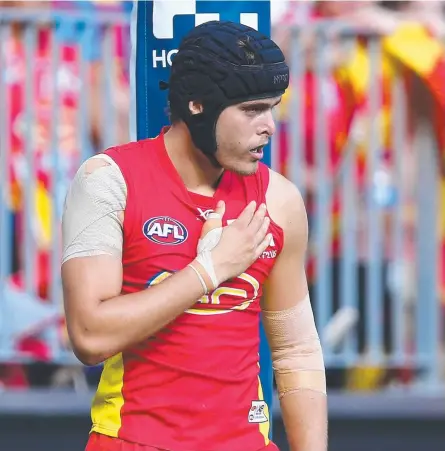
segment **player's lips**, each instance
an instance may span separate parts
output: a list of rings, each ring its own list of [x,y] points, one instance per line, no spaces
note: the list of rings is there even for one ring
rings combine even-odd
[[[263,149],[265,145],[261,145],[263,146],[259,146],[251,150],[250,149],[250,153],[254,159],[261,160],[263,157]]]

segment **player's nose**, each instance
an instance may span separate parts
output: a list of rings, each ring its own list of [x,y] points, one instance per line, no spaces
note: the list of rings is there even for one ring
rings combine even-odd
[[[260,132],[259,134],[264,135],[271,136],[275,133],[276,129],[275,121],[274,116],[272,110],[270,110],[264,113],[264,120],[261,125]]]

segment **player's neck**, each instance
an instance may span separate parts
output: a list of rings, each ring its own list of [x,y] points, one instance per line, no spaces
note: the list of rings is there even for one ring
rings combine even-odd
[[[165,135],[165,145],[167,153],[174,166],[179,174],[188,190],[203,195],[213,195],[222,174],[223,169],[215,167],[203,153],[194,146],[187,128],[184,124],[180,123],[171,126]]]

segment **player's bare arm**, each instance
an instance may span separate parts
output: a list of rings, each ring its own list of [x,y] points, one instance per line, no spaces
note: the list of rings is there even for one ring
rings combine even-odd
[[[321,347],[309,299],[305,269],[305,255],[308,237],[307,217],[303,201],[296,187],[282,176],[271,171],[271,177],[267,197],[268,210],[271,217],[284,231],[284,246],[269,277],[262,306],[262,316],[269,344],[272,352],[273,366],[281,405],[282,415],[291,451],[327,451],[327,407],[325,373]]]
[[[267,235],[268,223],[264,207],[257,208],[254,203],[249,204],[234,223],[224,229],[218,241],[204,251],[189,265],[158,285],[136,293],[121,295],[123,270],[120,255],[122,243],[122,229],[116,227],[116,212],[120,207],[115,199],[119,191],[116,181],[117,177],[111,164],[96,160],[87,161],[80,169],[68,195],[63,221],[64,240],[70,240],[71,234],[78,243],[83,236],[91,243],[86,256],[84,251],[73,255],[62,264],[62,278],[68,331],[74,351],[83,363],[91,365],[97,364],[154,334],[194,304],[202,295],[216,287],[220,283],[244,271],[268,246],[270,239]],[[224,203],[216,211],[216,216],[208,221],[216,221],[217,227],[224,212]],[[83,218],[94,218],[89,222],[81,223],[74,233],[71,228],[73,223],[79,224],[79,215]],[[117,236],[112,243],[106,242],[113,234]],[[122,210],[117,217],[122,222]]]

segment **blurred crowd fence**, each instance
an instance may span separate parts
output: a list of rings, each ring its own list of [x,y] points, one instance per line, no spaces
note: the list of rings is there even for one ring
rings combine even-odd
[[[129,65],[131,47],[129,14],[117,12],[35,10],[28,8],[5,8],[0,11],[0,240],[0,361],[9,362],[41,360],[64,363],[75,361],[69,347],[64,324],[62,291],[60,274],[61,242],[60,224],[65,196],[70,182],[81,162],[96,152],[129,139],[130,108]]]
[[[320,21],[290,28],[288,40],[285,44],[286,56],[291,67],[290,86],[277,113],[277,136],[272,142],[273,167],[291,179],[300,189],[308,211],[309,233],[307,271],[316,321],[324,348],[325,363],[328,369],[350,369],[344,384],[353,389],[367,389],[392,384],[437,388],[443,384],[444,361],[443,356],[443,209],[443,131],[445,104],[445,81],[444,51],[424,28],[416,24],[408,24],[389,36],[360,31],[338,21]]]
[[[291,30],[286,55],[291,68],[290,86],[277,113],[277,133],[272,142],[273,167],[294,181],[301,191],[307,207],[310,229],[307,268],[311,297],[328,368],[374,367],[399,373],[399,380],[435,387],[440,383],[443,366],[442,238],[441,233],[443,148],[437,121],[445,107],[445,85],[436,87],[435,61],[424,61],[432,43],[416,29],[388,37],[360,33],[337,22],[322,22]],[[66,338],[60,272],[60,221],[67,187],[80,163],[91,155],[128,138],[129,100],[130,16],[114,13],[88,14],[17,10],[9,8],[0,13],[0,190],[0,362],[26,362],[37,358],[60,363],[75,362]],[[411,35],[427,47],[405,50]],[[444,56],[435,52],[437,61]]]

